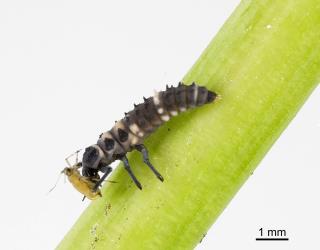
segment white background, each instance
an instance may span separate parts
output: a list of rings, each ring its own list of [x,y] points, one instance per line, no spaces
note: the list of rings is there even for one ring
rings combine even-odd
[[[77,218],[89,203],[81,201],[82,196],[61,180],[57,188],[49,195],[45,194],[55,182],[58,174],[65,165],[64,159],[67,155],[96,141],[98,135],[112,126],[115,119],[121,118],[123,112],[131,109],[133,102],[140,102],[143,95],[151,95],[154,89],[162,89],[167,83],[175,84],[183,77],[233,10],[239,1],[95,1],[0,1],[0,115],[1,119],[0,142],[1,162],[0,249],[53,249],[67,232]],[[251,177],[226,209],[201,243],[197,249],[320,249],[320,244],[318,240],[320,219],[320,172],[319,168],[320,130],[320,89],[318,88]],[[290,242],[258,242],[254,241],[260,227],[267,229],[286,229]]]

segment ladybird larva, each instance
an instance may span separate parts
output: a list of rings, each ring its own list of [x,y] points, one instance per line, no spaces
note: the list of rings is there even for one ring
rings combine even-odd
[[[116,122],[114,126],[108,131],[101,134],[96,144],[87,147],[83,155],[82,162],[78,163],[82,166],[82,177],[85,177],[87,182],[81,182],[82,185],[90,186],[92,195],[87,198],[96,198],[100,192],[99,188],[102,183],[110,173],[112,169],[109,165],[116,160],[121,160],[124,164],[124,166],[131,178],[139,189],[142,189],[142,186],[135,176],[129,164],[126,154],[134,149],[141,152],[144,162],[156,176],[162,182],[164,179],[161,174],[154,168],[149,159],[148,151],[143,144],[145,138],[155,131],[157,128],[174,116],[189,109],[213,102],[217,97],[216,93],[194,83],[190,85],[179,83],[177,87],[166,87],[165,91],[156,92],[153,97],[145,98],[143,103],[134,106],[133,110],[125,114],[124,118]],[[104,173],[100,178],[99,172]],[[91,192],[86,189],[87,194]],[[91,187],[94,182],[93,189]]]

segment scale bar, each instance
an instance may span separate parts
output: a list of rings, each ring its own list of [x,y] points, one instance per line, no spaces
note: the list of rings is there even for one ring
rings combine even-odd
[[[288,238],[256,238],[256,241],[287,241],[290,239]]]

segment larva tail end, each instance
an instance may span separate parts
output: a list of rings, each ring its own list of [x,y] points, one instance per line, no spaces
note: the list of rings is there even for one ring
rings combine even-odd
[[[214,101],[218,96],[216,93],[208,90],[207,98],[206,103],[210,103]]]

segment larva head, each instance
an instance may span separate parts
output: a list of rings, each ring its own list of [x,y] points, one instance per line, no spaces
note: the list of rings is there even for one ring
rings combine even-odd
[[[86,197],[91,200],[94,200],[102,196],[100,190],[98,189],[95,191],[93,191],[96,182],[91,179],[88,177],[81,176],[80,172],[78,171],[77,166],[72,166],[74,167],[67,167],[63,169],[62,173],[64,173],[68,178],[68,179],[75,189],[81,193]]]
[[[98,145],[95,144],[86,148],[84,154],[83,153],[82,165],[84,169],[95,169],[99,170],[99,165],[100,163],[105,161],[106,159],[105,153],[102,150]]]
[[[113,156],[113,151],[109,151],[105,148],[105,144],[101,145],[100,144],[100,140],[102,139],[99,139],[98,143],[86,148],[82,158],[83,174],[83,175],[88,176],[92,176],[91,172],[92,173],[97,172],[104,166],[108,165],[114,161]]]

